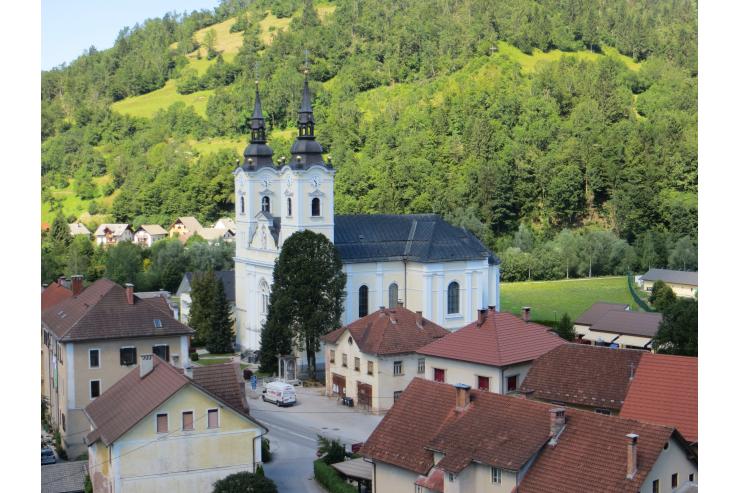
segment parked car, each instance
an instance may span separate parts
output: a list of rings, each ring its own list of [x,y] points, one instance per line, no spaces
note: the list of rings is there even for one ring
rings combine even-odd
[[[41,448],[41,465],[54,464],[57,462],[55,454],[52,449],[48,447]]]
[[[282,382],[269,382],[263,391],[262,400],[266,402],[271,402],[279,406],[279,407],[292,405],[297,402],[295,390],[292,385]]]

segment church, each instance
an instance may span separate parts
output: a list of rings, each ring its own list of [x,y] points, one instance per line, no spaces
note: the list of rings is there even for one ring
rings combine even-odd
[[[237,346],[242,351],[259,349],[261,330],[266,320],[274,265],[284,241],[295,232],[307,229],[323,234],[333,242],[339,251],[347,278],[345,304],[341,322],[347,324],[382,307],[394,307],[401,304],[448,329],[455,330],[474,320],[478,309],[490,306],[500,307],[499,278],[499,260],[474,235],[462,228],[454,227],[435,214],[379,215],[334,215],[334,169],[330,159],[324,160],[322,147],[314,136],[315,123],[306,73],[298,116],[298,135],[292,146],[290,159],[282,158],[275,163],[272,150],[268,145],[258,86],[251,121],[251,139],[244,152],[244,161],[235,171],[236,242],[235,265]]]

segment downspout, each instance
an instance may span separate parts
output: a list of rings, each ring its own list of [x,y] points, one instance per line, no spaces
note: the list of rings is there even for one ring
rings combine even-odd
[[[407,264],[408,260],[406,256],[405,255],[403,259],[404,271],[404,306],[409,309],[409,306],[407,294]]]
[[[252,441],[253,453],[253,468],[252,473],[256,473],[257,462],[256,459],[256,451],[255,440],[262,437],[268,433],[266,431],[261,434],[255,436]],[[263,461],[264,463],[264,458]]]

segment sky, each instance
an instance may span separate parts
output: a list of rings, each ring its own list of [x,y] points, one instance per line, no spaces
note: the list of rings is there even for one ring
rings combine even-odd
[[[211,9],[219,4],[219,0],[41,0],[42,36],[42,55],[41,66],[43,70],[50,69],[65,62],[69,63],[92,45],[101,50],[112,46],[121,29],[127,26],[132,27],[148,18],[161,17],[168,12],[175,11],[180,12],[204,9]]]

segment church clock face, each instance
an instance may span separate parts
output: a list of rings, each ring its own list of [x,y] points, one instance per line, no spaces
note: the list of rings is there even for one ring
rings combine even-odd
[[[270,181],[268,179],[264,179],[263,178],[262,183],[264,187],[264,188],[268,188],[270,184]]]
[[[315,176],[312,179],[312,183],[314,188],[318,188],[320,183],[319,177]]]

